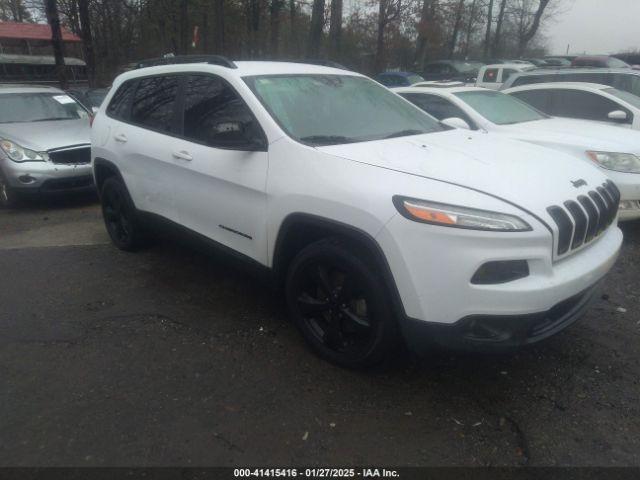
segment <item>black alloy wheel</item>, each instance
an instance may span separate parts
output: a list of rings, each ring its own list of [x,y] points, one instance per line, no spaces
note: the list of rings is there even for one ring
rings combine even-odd
[[[395,341],[395,321],[392,316],[387,293],[377,274],[360,258],[337,240],[323,240],[304,249],[293,262],[287,280],[287,299],[290,313],[309,344],[323,357],[337,364],[353,368],[368,366],[381,360]]]

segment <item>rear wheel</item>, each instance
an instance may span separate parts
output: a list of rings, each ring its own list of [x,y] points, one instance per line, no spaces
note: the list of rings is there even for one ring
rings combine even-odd
[[[13,188],[9,184],[5,176],[0,169],[0,207],[6,208],[10,208],[16,206],[17,202],[17,194]]]
[[[138,218],[125,186],[117,178],[113,177],[107,179],[104,183],[102,189],[101,198],[102,210],[106,228],[113,243],[120,249],[126,251],[134,251],[143,246],[146,242],[146,233]]]
[[[307,247],[298,254],[290,266],[285,287],[289,312],[308,343],[320,356],[334,363],[351,368],[361,368],[377,363],[394,347],[397,341],[397,328],[386,289],[379,276],[360,255],[337,239],[327,239],[315,243]]]

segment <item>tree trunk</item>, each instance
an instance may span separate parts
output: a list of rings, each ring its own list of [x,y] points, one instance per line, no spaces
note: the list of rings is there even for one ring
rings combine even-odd
[[[93,44],[93,40],[89,10],[89,0],[78,0],[79,17],[81,26],[81,35],[83,42],[83,47],[88,76],[89,84],[91,87],[95,86],[95,57]]]
[[[538,31],[541,21],[542,16],[545,10],[550,2],[550,0],[540,0],[539,6],[535,13],[533,22],[530,28],[520,37],[519,41],[518,52],[519,56],[522,56],[528,44],[534,37]]]
[[[189,15],[189,0],[180,0],[180,54],[184,55],[188,54],[190,41],[189,20],[188,13]]]
[[[221,54],[221,55],[225,53],[225,37],[224,4],[224,0],[214,0],[215,4],[215,43],[216,53]]]
[[[316,58],[319,56],[322,37],[322,32],[324,21],[324,16],[325,0],[314,0],[313,4],[310,29],[307,50],[307,58]]]
[[[291,52],[294,57],[297,57],[299,51],[298,48],[298,39],[296,16],[296,7],[295,0],[289,0],[289,10],[290,32],[290,46]]]
[[[427,47],[427,34],[432,20],[431,11],[433,0],[423,0],[421,11],[420,20],[418,26],[418,34],[416,46],[416,53],[414,62],[418,72],[422,72],[424,69],[425,59]]]
[[[455,20],[454,27],[449,45],[449,58],[453,59],[460,29],[461,25],[463,11],[464,5],[464,0],[459,0],[457,7],[456,15]]]
[[[386,11],[387,7],[386,3],[390,0],[379,0],[379,7],[377,27],[376,50],[374,68],[374,73],[379,73],[384,70],[386,64],[384,56],[385,55],[384,46],[384,36],[386,24]]]
[[[44,0],[46,16],[52,32],[52,45],[54,53],[57,76],[61,89],[66,90],[68,87],[68,82],[65,65],[64,54],[64,45],[62,37],[62,33],[57,5],[57,0]]]
[[[500,9],[497,22],[496,29],[493,41],[493,45],[491,49],[491,56],[495,56],[500,55],[501,51],[500,45],[501,39],[502,29],[504,21],[505,11],[507,0],[502,0],[501,2]]]
[[[467,25],[465,45],[464,55],[465,59],[468,59],[470,44],[471,40],[471,36],[475,19],[476,8],[477,4],[477,0],[473,0],[473,2],[470,10],[469,21]]]
[[[279,54],[280,24],[280,13],[284,3],[284,0],[271,0],[270,9],[270,53],[273,59],[277,58]]]
[[[339,59],[340,54],[342,31],[343,9],[343,0],[331,0],[331,12],[329,36],[329,50],[332,59]]]
[[[494,0],[490,0],[489,6],[488,7],[487,22],[485,39],[484,48],[484,59],[486,60],[488,57],[491,38],[491,31],[492,17]]]

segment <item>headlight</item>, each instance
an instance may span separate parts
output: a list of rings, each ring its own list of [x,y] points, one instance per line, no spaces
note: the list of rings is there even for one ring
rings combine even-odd
[[[516,216],[502,213],[439,203],[403,197],[397,195],[392,199],[398,211],[406,218],[419,222],[452,227],[489,231],[514,232],[531,231],[532,229],[525,221]]]
[[[633,154],[627,153],[604,152],[588,151],[586,152],[589,157],[603,168],[620,172],[629,173],[640,173],[640,157]]]
[[[45,161],[45,154],[41,154],[32,150],[26,149],[11,141],[3,139],[0,139],[0,147],[8,156],[12,160],[16,162],[43,161]]]

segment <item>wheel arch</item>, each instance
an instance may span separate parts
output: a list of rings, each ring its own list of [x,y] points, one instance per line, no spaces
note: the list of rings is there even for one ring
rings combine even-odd
[[[126,187],[126,184],[118,167],[111,161],[101,158],[97,158],[94,160],[93,171],[95,184],[99,195],[101,194],[102,186],[107,179],[114,176],[120,180]]]
[[[373,236],[357,227],[331,219],[306,213],[292,213],[285,218],[280,227],[276,239],[272,259],[272,272],[278,286],[282,286],[286,277],[288,266],[297,254],[308,245],[325,238],[338,237],[351,246],[358,248],[359,252],[363,253],[371,260],[381,275],[391,300],[394,313],[399,320],[407,318],[396,283],[384,252]]]

